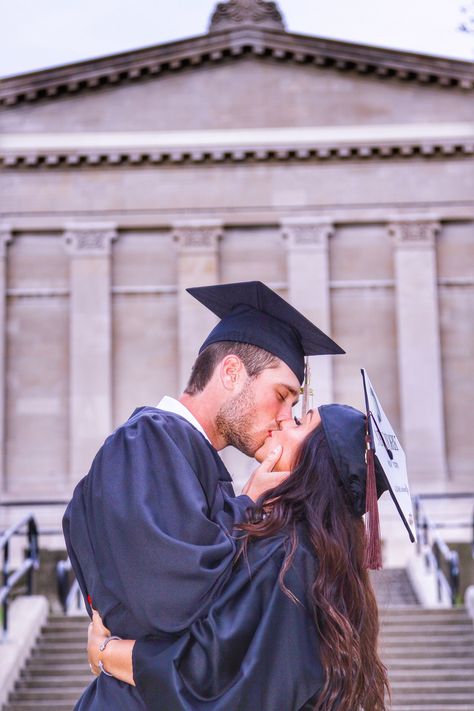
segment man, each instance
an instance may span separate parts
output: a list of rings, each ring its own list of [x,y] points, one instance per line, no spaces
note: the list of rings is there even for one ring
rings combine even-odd
[[[150,633],[167,643],[205,613],[231,572],[236,546],[232,533],[235,523],[240,522],[252,501],[277,481],[271,471],[280,453],[274,452],[251,478],[242,497],[235,497],[231,479],[217,452],[229,444],[252,456],[281,421],[289,417],[304,377],[304,355],[343,352],[336,344],[270,289],[257,281],[188,290],[222,319],[202,345],[185,392],[178,401],[165,397],[156,408],[140,408],[108,438],[96,456],[88,475],[78,484],[64,518],[64,531],[69,554],[88,607],[96,608],[113,634],[133,639]],[[103,674],[89,687],[77,705],[77,710],[143,709],[143,703],[135,689]]]

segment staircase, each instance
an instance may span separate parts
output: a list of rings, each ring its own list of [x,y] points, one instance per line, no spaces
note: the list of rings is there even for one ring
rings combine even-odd
[[[463,608],[443,609],[424,609],[419,606],[405,571],[401,569],[388,569],[372,573],[371,577],[377,596],[381,618],[381,647],[382,657],[388,668],[392,691],[392,711],[474,711],[474,625]]]
[[[86,651],[87,627],[89,620],[87,616],[69,617],[61,615],[49,615],[47,626],[43,629],[32,655],[27,662],[8,704],[4,707],[4,711],[30,711],[48,708],[52,711],[71,711],[84,689],[93,679],[87,662]]]
[[[464,608],[444,609],[423,609],[419,607],[407,606],[396,608],[388,608],[381,613],[382,622],[381,645],[382,657],[388,668],[392,689],[392,711],[474,711],[474,627]]]
[[[405,571],[389,569],[371,574],[378,598],[381,617],[381,654],[388,667],[392,688],[392,711],[474,711],[474,626],[464,609],[424,609],[418,606]],[[53,711],[71,711],[83,690],[92,679],[86,659],[86,639],[88,618],[51,615],[34,651],[27,663],[4,711],[30,711],[47,708]]]

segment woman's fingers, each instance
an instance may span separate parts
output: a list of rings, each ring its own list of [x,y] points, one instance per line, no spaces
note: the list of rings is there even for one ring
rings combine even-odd
[[[282,448],[279,444],[275,449],[272,450],[253,473],[247,483],[244,487],[242,493],[245,494],[255,501],[264,493],[269,490],[274,488],[284,481],[290,472],[274,472],[273,469],[282,455]]]
[[[88,628],[88,640],[87,649],[89,666],[92,673],[97,676],[101,673],[98,662],[99,660],[99,648],[105,639],[110,636],[109,630],[105,627],[99,614],[96,610],[93,610],[92,620]]]
[[[110,631],[105,627],[99,614],[97,610],[93,610],[92,623],[97,634],[101,634],[104,636],[110,636]]]
[[[269,472],[273,470],[276,464],[280,458],[282,453],[282,445],[278,445],[273,449],[269,453],[261,463],[257,469],[253,474],[260,473]]]

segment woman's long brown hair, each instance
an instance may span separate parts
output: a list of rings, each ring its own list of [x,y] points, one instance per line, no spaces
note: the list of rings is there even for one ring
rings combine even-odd
[[[283,529],[289,532],[289,545],[280,575],[280,584],[290,598],[297,602],[285,585],[285,575],[291,565],[298,543],[297,523],[305,524],[317,561],[316,577],[307,597],[311,602],[320,640],[320,657],[325,677],[325,682],[313,711],[386,711],[385,696],[390,696],[387,672],[378,654],[377,647],[379,627],[377,603],[367,571],[364,567],[365,529],[363,521],[351,512],[347,496],[340,482],[322,427],[318,426],[302,443],[294,470],[282,484],[264,494],[257,502],[251,521],[239,527],[246,532],[243,551],[252,539],[271,536]]]

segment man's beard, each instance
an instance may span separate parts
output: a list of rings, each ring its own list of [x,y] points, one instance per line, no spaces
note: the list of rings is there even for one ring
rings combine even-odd
[[[223,404],[217,414],[215,422],[216,427],[219,433],[226,441],[228,445],[232,445],[245,454],[252,457],[261,446],[262,442],[256,440],[251,434],[251,428],[255,420],[255,401],[250,380],[245,386],[241,393],[229,401]]]

